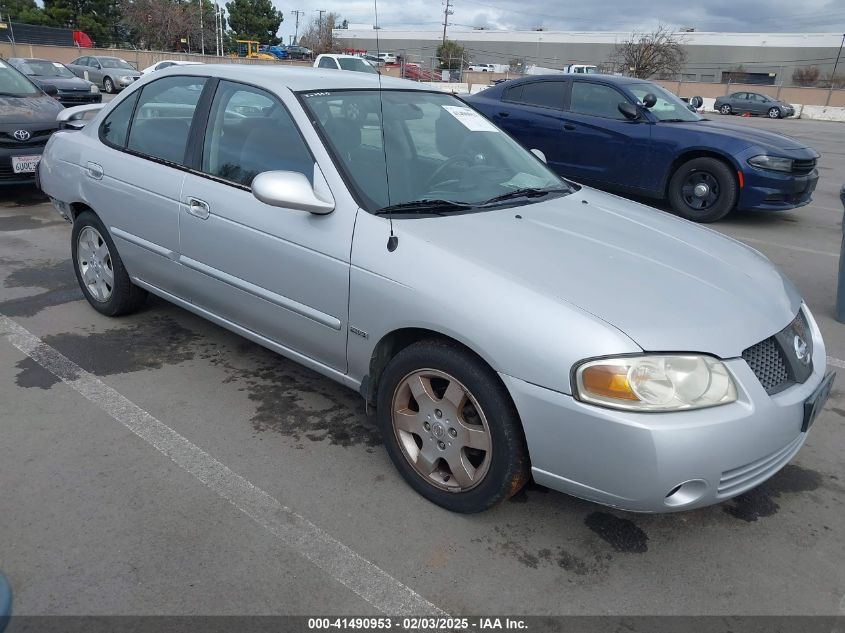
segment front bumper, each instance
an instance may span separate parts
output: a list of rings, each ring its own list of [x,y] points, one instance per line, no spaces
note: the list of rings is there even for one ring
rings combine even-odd
[[[81,92],[83,91],[65,92],[59,91],[57,96],[60,103],[66,107],[70,107],[102,102],[102,93]]]
[[[748,166],[742,170],[744,185],[740,192],[737,208],[741,210],[788,210],[809,204],[812,200],[812,195],[815,190],[819,177],[817,169],[813,169],[809,174],[783,173],[759,169]]]
[[[685,412],[644,414],[618,411],[585,404],[569,396],[500,373],[521,415],[532,464],[532,473],[537,483],[572,495],[625,510],[641,512],[667,512],[697,508],[724,501],[759,485],[786,465],[801,448],[808,434],[801,431],[805,401],[823,380],[826,362],[824,344],[814,323],[814,371],[808,380],[774,395],[768,395],[747,363],[741,358],[724,361],[737,383],[738,401],[728,405]],[[686,485],[670,496],[682,483]]]

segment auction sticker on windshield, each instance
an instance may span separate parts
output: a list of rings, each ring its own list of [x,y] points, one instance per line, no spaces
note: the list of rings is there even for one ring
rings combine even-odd
[[[495,132],[499,131],[492,123],[475,111],[468,107],[454,106],[448,106],[444,105],[442,107],[464,125],[468,129],[472,131],[490,131]]]
[[[25,156],[12,156],[12,163],[13,171],[15,174],[24,173],[34,173],[38,163],[41,159],[41,155],[29,155]]]

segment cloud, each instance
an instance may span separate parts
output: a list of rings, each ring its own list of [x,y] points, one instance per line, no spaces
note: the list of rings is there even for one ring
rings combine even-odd
[[[692,27],[699,31],[762,32],[838,32],[834,25],[845,22],[845,7],[840,0],[805,0],[799,4],[791,0],[696,0],[681,2],[674,0],[651,0],[646,3],[634,3],[629,0],[602,0],[598,2],[561,3],[556,0],[523,0],[517,4],[507,0],[453,0],[454,14],[450,16],[450,28],[458,31],[481,27],[492,29],[524,30],[539,27],[556,30],[585,31],[625,31],[650,29],[660,23],[678,27]],[[386,29],[401,29],[435,31],[442,29],[443,4],[422,0],[382,0],[378,3],[379,23]],[[300,21],[300,27],[318,15],[316,9],[335,11],[352,24],[374,24],[374,2],[367,0],[353,0],[334,5],[316,0],[304,0],[296,4],[307,14]],[[294,32],[294,17],[286,12],[281,31],[286,37]],[[283,6],[276,0],[280,9],[287,11],[290,5]]]

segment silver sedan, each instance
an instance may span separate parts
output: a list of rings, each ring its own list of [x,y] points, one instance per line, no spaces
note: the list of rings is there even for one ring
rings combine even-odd
[[[252,66],[199,66],[165,69],[141,80],[86,123],[74,108],[59,115],[69,130],[52,136],[39,167],[40,185],[73,228],[70,244],[78,280],[91,307],[111,317],[133,312],[152,292],[360,392],[376,412],[389,456],[411,487],[436,504],[462,513],[484,510],[514,494],[532,477],[540,484],[597,502],[634,511],[665,512],[713,504],[751,489],[777,472],[800,450],[832,384],[819,328],[794,287],[760,253],[716,233],[635,203],[560,179],[546,167],[539,153],[530,153],[459,99],[412,83],[363,73],[331,73]]]

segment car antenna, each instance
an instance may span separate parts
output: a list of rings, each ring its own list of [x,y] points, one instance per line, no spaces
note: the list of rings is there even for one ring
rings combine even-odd
[[[381,131],[385,170],[386,186],[388,207],[391,205],[390,199],[389,176],[385,136],[385,125],[382,92],[382,81],[381,72],[377,69],[379,85],[379,98]],[[398,237],[394,234],[392,216],[392,212],[388,209],[388,216],[390,227],[390,235],[387,244],[387,248],[389,252],[395,251],[398,246]],[[377,0],[374,0],[375,23],[374,27],[376,39],[377,56],[380,60],[379,28],[378,19]]]

